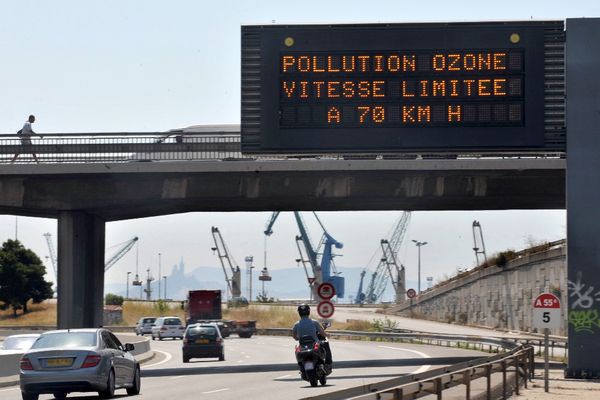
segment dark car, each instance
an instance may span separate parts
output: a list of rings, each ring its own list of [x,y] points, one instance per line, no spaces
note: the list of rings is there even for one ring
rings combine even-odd
[[[185,333],[182,350],[183,358],[183,363],[188,363],[191,358],[206,358],[217,357],[220,361],[224,361],[224,350],[223,339],[216,324],[212,323],[203,324],[199,323],[188,326]]]
[[[98,391],[101,398],[113,398],[115,389],[126,388],[128,395],[137,395],[140,391],[140,368],[138,363],[130,352],[135,349],[133,344],[122,344],[114,334],[107,329],[99,328],[97,329],[76,329],[52,331],[42,334],[28,351],[22,357],[20,363],[20,386],[23,400],[37,400],[39,395],[45,393],[53,394],[55,398],[65,398],[68,393]]]

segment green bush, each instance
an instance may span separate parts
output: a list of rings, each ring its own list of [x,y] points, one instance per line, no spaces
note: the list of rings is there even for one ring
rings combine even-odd
[[[105,305],[113,305],[122,306],[124,301],[124,297],[114,294],[108,293],[105,297]]]
[[[164,316],[170,308],[167,302],[161,299],[159,299],[154,303],[154,307],[158,314],[162,316]]]
[[[373,320],[373,326],[375,331],[378,332],[382,332],[387,329],[396,329],[398,324],[398,322],[394,320],[392,320],[386,317],[385,319],[381,320],[382,319],[377,319]]]

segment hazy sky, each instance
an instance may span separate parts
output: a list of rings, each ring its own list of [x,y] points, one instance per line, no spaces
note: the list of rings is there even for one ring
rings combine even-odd
[[[35,129],[39,132],[158,131],[198,124],[240,123],[240,24],[452,21],[556,19],[600,16],[600,1],[429,1],[423,2],[389,1],[306,1],[300,2],[260,1],[245,2],[224,0],[216,2],[186,1],[20,1],[0,2],[0,133],[13,133],[21,127],[27,115],[34,113],[37,118]],[[474,263],[471,223],[476,218],[483,226],[488,254],[508,248],[521,249],[528,240],[553,240],[565,237],[565,211],[414,212],[407,238],[430,242],[422,250],[423,275],[438,278]],[[241,264],[245,255],[253,254],[261,267],[264,248],[262,231],[270,213],[194,213],[111,223],[107,224],[107,247],[139,235],[139,268],[156,267],[161,252],[164,266],[171,266],[182,257],[188,266],[215,265],[218,259],[211,252],[210,225],[219,226],[232,252]],[[328,212],[320,214],[330,233],[345,245],[336,264],[357,267],[368,262],[382,237],[389,231],[400,212]],[[291,213],[282,214],[268,245],[269,266],[292,266],[297,256],[294,238],[296,230]],[[19,239],[43,257],[48,253],[42,233],[56,233],[56,221],[19,217]],[[131,253],[106,274],[109,282],[124,281],[125,271],[135,270],[135,251]],[[404,245],[400,252],[409,280],[416,279],[416,247]],[[0,240],[15,237],[15,216],[0,216]],[[312,237],[317,241],[319,233],[311,223]]]

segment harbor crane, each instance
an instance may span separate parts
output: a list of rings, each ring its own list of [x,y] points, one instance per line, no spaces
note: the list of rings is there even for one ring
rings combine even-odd
[[[355,299],[354,303],[357,304],[363,304],[365,300],[366,296],[364,292],[363,293],[363,288],[364,278],[366,274],[366,270],[362,270],[360,274],[360,281],[357,293],[355,297]]]
[[[120,246],[117,250],[105,263],[104,271],[107,271],[118,262],[121,258],[127,254],[136,243],[139,239],[137,236],[127,241],[120,243],[112,247]],[[46,233],[42,235],[46,238],[47,245],[49,250],[51,263],[54,271],[55,277],[58,281],[57,272],[57,258],[56,253],[54,249],[54,245],[51,233]]]
[[[113,266],[125,255],[130,251],[139,239],[137,236],[127,241],[114,246],[120,246],[116,252],[110,257],[108,261],[105,262],[105,272],[109,270]]]
[[[376,253],[380,255],[378,259],[378,263],[371,275],[371,279],[366,291],[364,299],[367,303],[372,304],[378,302],[383,294],[390,279],[396,294],[396,302],[401,302],[404,298],[404,289],[405,285],[404,274],[404,267],[397,264],[397,254],[402,244],[411,216],[411,212],[405,210],[396,223],[392,234],[389,240],[382,239],[379,247]],[[360,301],[355,300],[358,304]]]
[[[481,225],[479,221],[474,220],[472,224],[473,239],[474,245],[473,249],[475,253],[476,261],[476,266],[480,266],[479,254],[483,255],[483,260],[486,265],[488,261],[485,246],[482,229]],[[477,229],[479,232],[479,239],[476,233]]]
[[[318,222],[323,231],[319,244],[316,249],[313,245],[308,234],[308,231],[300,213],[295,210],[294,215],[300,234],[296,238],[296,242],[300,256],[297,261],[302,263],[307,277],[313,298],[317,298],[317,289],[320,284],[324,282],[329,282],[334,286],[337,298],[344,298],[344,278],[340,277],[333,261],[335,255],[332,248],[343,249],[343,244],[339,242],[330,235],[315,212],[313,214]],[[271,216],[265,228],[264,234],[270,236],[273,232],[272,228],[280,213],[276,211]]]
[[[42,235],[45,237],[49,251],[50,259],[54,274],[54,278],[58,281],[57,272],[57,258],[54,245],[52,238],[52,236],[50,233],[46,233]]]
[[[241,272],[240,268],[231,255],[218,228],[213,226],[211,230],[215,246],[210,249],[217,254],[224,273],[228,291],[231,295],[233,299],[240,298],[241,296]],[[231,279],[228,274],[227,269],[231,270]]]

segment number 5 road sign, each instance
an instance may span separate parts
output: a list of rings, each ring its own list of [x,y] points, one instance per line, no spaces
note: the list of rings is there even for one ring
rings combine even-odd
[[[544,293],[536,297],[533,303],[533,326],[538,329],[549,328],[557,328],[561,326],[561,307],[559,298],[553,294],[549,293]]]

